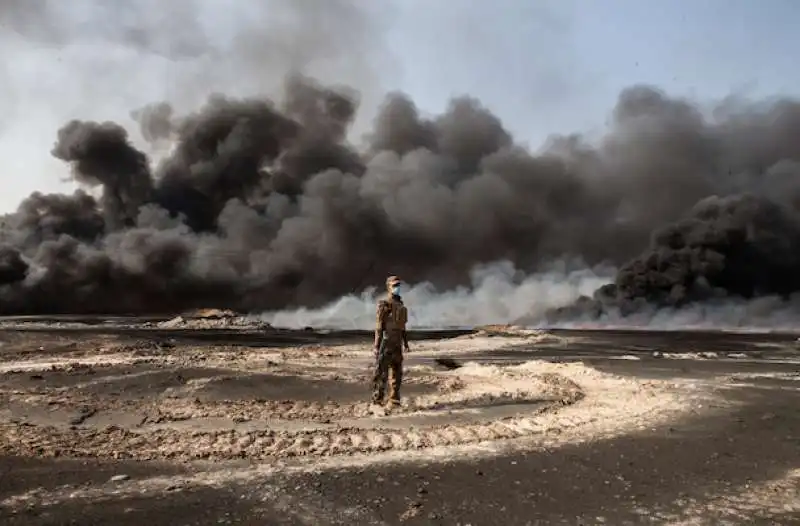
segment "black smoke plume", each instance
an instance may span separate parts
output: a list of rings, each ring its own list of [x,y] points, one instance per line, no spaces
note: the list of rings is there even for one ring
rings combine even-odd
[[[321,85],[306,77],[292,76],[282,102],[214,96],[194,114],[179,116],[163,102],[134,112],[145,141],[171,143],[169,156],[153,164],[118,124],[72,121],[59,130],[52,154],[70,165],[75,182],[83,188],[72,195],[33,194],[4,219],[0,239],[0,313],[164,312],[209,305],[251,311],[318,305],[382,282],[388,272],[446,289],[467,282],[474,265],[508,259],[527,275],[563,258],[579,258],[587,265],[606,263],[620,268],[616,281],[554,316],[596,313],[612,308],[628,313],[651,305],[673,307],[699,301],[776,295],[788,297],[800,289],[800,185],[800,102],[786,99],[753,102],[730,99],[711,111],[644,85],[622,91],[606,134],[594,143],[578,135],[552,138],[537,154],[518,144],[499,119],[474,98],[455,98],[441,116],[424,116],[404,94],[389,94],[362,149],[346,140],[359,105],[354,90]]]
[[[658,308],[678,309],[697,302],[711,303],[733,298],[749,300],[767,296],[777,296],[788,301],[800,288],[800,222],[795,210],[751,193],[721,197],[710,197],[700,201],[683,219],[655,231],[647,250],[621,267],[615,281],[598,289],[593,298],[583,297],[576,304],[549,312],[550,321],[556,321],[589,315],[596,318],[613,310],[625,316],[647,309]]]

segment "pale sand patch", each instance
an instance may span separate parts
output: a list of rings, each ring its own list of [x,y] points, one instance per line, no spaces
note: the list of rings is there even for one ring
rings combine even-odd
[[[527,378],[560,377],[580,385],[586,396],[579,402],[556,411],[513,419],[515,428],[525,432],[520,438],[479,440],[464,444],[435,445],[419,449],[396,450],[396,433],[383,435],[373,433],[363,434],[360,439],[338,444],[367,452],[362,454],[274,459],[247,468],[222,466],[189,476],[153,478],[126,482],[115,487],[113,495],[109,495],[108,488],[65,488],[51,492],[34,491],[8,498],[3,505],[20,505],[35,502],[41,505],[52,505],[65,500],[79,498],[100,501],[125,495],[155,493],[176,486],[221,486],[233,484],[249,484],[258,480],[264,480],[277,473],[290,473],[370,466],[385,463],[426,463],[444,461],[456,456],[460,459],[491,457],[515,451],[555,449],[565,445],[600,440],[640,431],[649,431],[696,412],[718,412],[732,410],[732,405],[716,400],[709,386],[688,382],[642,381],[602,373],[578,363],[559,364],[533,362],[509,368],[471,364],[464,368],[473,378],[485,378],[491,386],[501,378],[513,382]],[[286,440],[283,447],[314,448],[313,438],[300,443],[296,440]],[[201,437],[188,438],[196,449],[211,446]],[[438,440],[453,441],[463,427],[454,429],[453,436],[438,435]]]

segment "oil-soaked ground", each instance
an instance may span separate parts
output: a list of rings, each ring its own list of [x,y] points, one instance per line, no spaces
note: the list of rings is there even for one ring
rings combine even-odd
[[[646,524],[800,524],[800,349],[796,335],[707,332],[590,331],[550,331],[554,340],[515,343],[498,350],[451,356],[454,360],[506,364],[534,359],[559,362],[580,361],[595,369],[630,378],[704,382],[726,376],[731,380],[721,396],[737,405],[734,412],[706,413],[702,406],[668,425],[642,428],[622,435],[528,451],[521,450],[482,460],[453,455],[445,461],[375,465],[297,473],[282,472],[257,483],[196,486],[176,484],[156,493],[117,492],[117,486],[162,475],[167,478],[195,472],[199,467],[185,463],[46,458],[0,457],[0,500],[35,489],[74,488],[75,492],[100,489],[103,496],[88,504],[85,499],[61,499],[57,505],[0,511],[0,524],[47,525],[316,524],[441,524],[453,525]],[[22,319],[0,331],[0,342],[60,338],[73,340],[112,334],[165,344],[175,353],[185,346],[200,344],[251,347],[370,344],[371,334],[357,331],[318,333],[313,331],[169,330],[142,327],[128,318],[107,324],[97,319],[81,328],[58,326],[65,320],[36,321],[36,328],[28,328]],[[465,330],[413,333],[412,349],[421,342],[463,335]],[[0,347],[0,363],[36,350],[5,344]],[[406,364],[435,363],[434,357],[411,353]],[[128,482],[111,482],[112,477],[123,473]]]

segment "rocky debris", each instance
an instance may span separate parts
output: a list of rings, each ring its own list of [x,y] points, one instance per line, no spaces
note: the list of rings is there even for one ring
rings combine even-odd
[[[82,424],[97,413],[97,409],[93,407],[84,406],[79,408],[77,413],[74,417],[70,419],[70,425],[74,426],[78,426]]]
[[[96,365],[77,362],[76,363],[66,364],[62,367],[58,367],[57,365],[53,365],[50,367],[50,371],[55,371],[62,370],[69,374],[92,375],[96,374],[95,367],[102,365],[100,364]]]
[[[188,312],[166,321],[157,324],[158,328],[173,329],[224,329],[235,328],[259,330],[264,330],[273,328],[270,324],[266,322],[253,317],[242,315],[230,310],[210,309],[199,309],[199,310]]]
[[[203,308],[205,309],[199,309],[185,313],[182,315],[188,318],[216,319],[229,318],[239,316],[236,312],[229,309]]]
[[[176,342],[171,339],[144,339],[142,340],[138,340],[118,346],[114,350],[118,352],[130,352],[138,355],[170,351],[176,347]]]
[[[462,367],[462,364],[451,358],[442,357],[440,358],[435,358],[434,361],[436,364],[448,370],[453,370]]]
[[[422,507],[422,503],[418,501],[410,501],[407,508],[399,517],[399,519],[402,523],[418,516]]]
[[[538,343],[550,343],[562,341],[560,337],[554,335],[545,330],[526,328],[528,327],[506,324],[495,324],[491,325],[476,326],[476,333],[469,336],[473,338],[478,337],[515,337],[529,339],[534,339]]]

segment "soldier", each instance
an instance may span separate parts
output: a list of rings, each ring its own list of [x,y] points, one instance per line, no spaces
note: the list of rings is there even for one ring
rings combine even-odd
[[[401,280],[396,276],[390,276],[386,281],[388,298],[379,301],[377,307],[374,347],[376,362],[372,385],[372,402],[379,405],[383,402],[387,379],[389,384],[389,399],[387,405],[392,406],[399,405],[403,371],[403,351],[409,352],[406,329],[408,313],[401,297]]]

